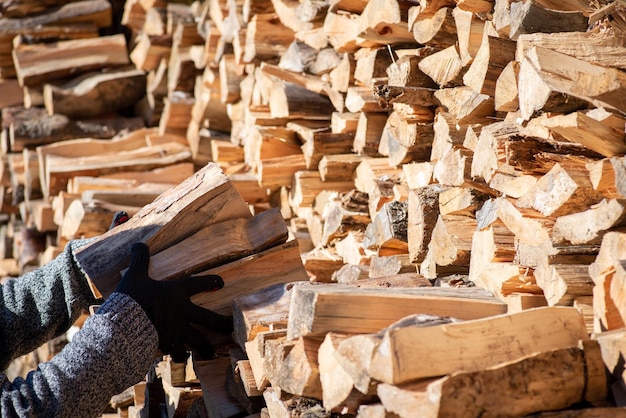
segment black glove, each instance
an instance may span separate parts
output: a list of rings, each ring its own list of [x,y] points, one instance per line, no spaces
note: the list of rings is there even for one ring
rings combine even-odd
[[[223,334],[230,334],[233,330],[233,323],[232,316],[224,316],[194,304],[190,300],[191,296],[202,291],[220,290],[224,285],[223,280],[217,275],[197,276],[168,281],[157,281],[150,278],[148,274],[149,262],[149,249],[144,243],[137,243],[132,246],[129,268],[123,276],[116,290],[133,298],[143,309],[157,330],[159,338],[159,348],[165,354],[170,354],[174,362],[184,362],[187,357],[186,345],[196,350],[202,357],[208,359],[215,355],[214,347],[190,325],[198,324]]]

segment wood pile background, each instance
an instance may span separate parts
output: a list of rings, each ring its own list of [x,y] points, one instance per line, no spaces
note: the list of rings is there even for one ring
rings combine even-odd
[[[626,417],[624,361],[626,330],[626,157],[626,1],[450,0],[421,1],[387,0],[209,0],[189,2],[154,0],[14,0],[0,4],[1,209],[0,266],[5,277],[17,276],[52,259],[69,240],[104,235],[114,212],[122,209],[133,215],[210,164],[217,164],[254,216],[279,211],[289,231],[288,247],[297,241],[301,258],[282,263],[280,279],[227,294],[236,323],[234,338],[219,342],[221,356],[212,360],[195,359],[182,367],[163,359],[146,381],[110,402],[116,416],[161,416],[159,405],[168,404],[168,416],[242,417],[246,416],[471,417],[477,416]],[[35,364],[55,352],[50,346],[39,351]]]

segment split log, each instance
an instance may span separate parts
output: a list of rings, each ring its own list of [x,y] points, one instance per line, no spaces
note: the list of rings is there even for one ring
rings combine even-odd
[[[457,43],[457,29],[453,14],[454,8],[448,7],[442,7],[431,15],[421,13],[417,14],[416,20],[412,23],[412,32],[417,43],[430,46],[437,49],[443,49],[448,47]]]
[[[625,166],[623,157],[614,157],[588,163],[587,165],[594,190],[598,191],[608,198],[614,198],[621,199],[626,196],[626,189],[624,189],[624,170]]]
[[[560,305],[572,306],[576,298],[580,296],[592,296],[593,293],[594,283],[589,273],[589,264],[552,264],[542,263],[535,269],[534,274],[538,284],[542,289],[549,306]]]
[[[556,242],[568,241],[573,244],[578,244],[595,243],[600,242],[606,231],[622,225],[625,220],[625,209],[622,201],[612,199],[610,200],[603,199],[602,201],[585,211],[559,217],[556,220],[552,232],[552,239]]]
[[[280,363],[279,367],[275,371],[274,379],[269,379],[273,386],[278,387],[288,393],[304,397],[322,399],[322,389],[319,372],[318,353],[321,341],[317,339],[300,337],[294,341],[287,342],[289,346],[287,353]]]
[[[72,118],[84,118],[102,115],[131,106],[146,94],[146,77],[144,72],[137,70],[115,71],[104,73],[89,74],[76,78],[64,86],[57,86],[50,84],[46,84],[43,91],[45,107],[49,114],[59,113]]]
[[[378,388],[378,393],[382,403],[387,410],[397,413],[401,417],[409,417],[416,413],[425,417],[477,417],[484,413],[502,416],[506,415],[525,416],[530,413],[569,407],[581,402],[602,400],[607,394],[606,378],[598,344],[591,341],[585,341],[580,346],[564,347],[530,355],[480,371],[455,373],[439,379],[400,386],[381,384]],[[471,406],[467,406],[466,397],[472,397]],[[520,392],[520,379],[524,381],[524,389]],[[504,398],[512,400],[509,402],[501,402]],[[481,391],[474,390],[478,385]]]
[[[320,380],[322,392],[322,401],[325,409],[330,410],[340,410],[346,413],[355,413],[358,408],[361,404],[375,399],[375,393],[362,393],[355,389],[354,385],[355,383],[352,377],[342,366],[340,361],[339,346],[348,336],[342,334],[328,333],[319,348],[318,353],[318,360]]]
[[[494,102],[495,110],[499,112],[516,112],[519,108],[519,93],[518,89],[519,81],[519,62],[515,61],[511,61],[503,68],[495,83]]]
[[[67,116],[59,114],[49,115],[44,108],[38,107],[27,109],[23,107],[2,108],[3,127],[9,131],[7,136],[3,140],[2,146],[5,152],[20,152],[27,148],[34,148],[38,146],[71,139],[82,138],[111,139],[125,130],[137,130],[144,127],[144,121],[137,117],[126,118],[122,117],[105,117],[81,120],[71,120]]]
[[[329,285],[299,286],[293,290],[288,325],[288,338],[292,339],[301,336],[323,335],[327,332],[354,333],[376,332],[405,316],[415,313],[449,316],[461,319],[479,318],[504,312],[507,306],[482,289],[417,288],[407,289],[379,288],[359,288],[333,284]],[[347,303],[347,299],[353,299],[355,304]],[[365,308],[355,310],[355,306]]]
[[[472,88],[468,87],[458,87],[454,88],[447,88],[436,91],[435,96],[447,110],[455,116],[459,124],[490,123],[489,117],[494,114],[494,103],[492,97],[474,92]]]
[[[512,2],[510,8],[510,21],[511,23],[508,35],[511,39],[516,40],[521,34],[541,32],[545,33],[566,32],[585,32],[588,26],[588,19],[585,14],[579,11],[567,11],[553,10],[542,6],[539,1],[532,0],[519,4]]]
[[[358,37],[377,43],[385,45],[393,44],[414,42],[414,38],[412,34],[408,29],[408,10],[412,3],[401,1],[377,0],[368,2],[360,16],[358,30]]]
[[[453,45],[445,49],[436,52],[421,59],[418,65],[419,69],[425,74],[429,76],[440,88],[448,88],[458,86],[462,84],[462,80],[463,74],[468,70],[468,63],[461,59],[457,46]]]
[[[216,274],[221,276],[225,283],[225,287],[218,292],[205,292],[192,297],[192,302],[225,315],[232,314],[233,298],[251,293],[263,288],[279,283],[287,283],[293,281],[307,281],[309,277],[303,265],[298,242],[295,240],[291,240],[266,250],[195,274],[199,275]]]
[[[149,276],[155,280],[172,280],[210,269],[217,266],[258,253],[286,242],[288,233],[284,220],[277,208],[257,214],[251,218],[237,218],[214,223],[203,228],[194,234],[171,246],[153,254],[150,263]],[[186,254],[185,260],[180,260],[180,254]]]
[[[230,417],[235,415],[244,413],[245,410],[236,402],[231,397],[226,390],[224,383],[226,379],[227,371],[231,364],[230,357],[219,357],[212,360],[194,360],[193,366],[200,383],[207,412],[210,416],[221,417]]]
[[[323,156],[318,165],[318,170],[322,181],[333,181],[353,179],[357,168],[361,161],[365,156],[354,154],[335,154]]]
[[[146,242],[153,254],[166,248],[199,230],[206,225],[229,219],[252,217],[247,205],[240,197],[232,185],[215,164],[209,164],[194,175],[162,195],[151,204],[145,207],[127,222],[95,239],[75,253],[77,260],[95,287],[95,291],[105,296],[113,290],[120,278],[120,271],[126,267],[129,260],[129,244],[136,242]],[[176,221],[181,213],[186,213],[184,225]],[[176,231],[171,237],[168,231]]]
[[[45,182],[47,186],[46,195],[54,195],[66,188],[70,178],[79,175],[98,175],[131,170],[143,171],[178,163],[189,161],[191,157],[191,153],[187,147],[176,143],[167,143],[161,146],[144,147],[116,154],[115,160],[111,162],[111,155],[102,154],[90,157],[70,158],[53,155],[46,155],[45,168]]]
[[[463,76],[463,81],[466,86],[472,87],[475,92],[488,95],[493,97],[495,93],[496,82],[503,70],[509,63],[515,59],[515,51],[516,43],[510,40],[491,36],[486,28],[481,46],[468,69]]]
[[[430,186],[410,191],[408,200],[407,217],[407,231],[408,249],[411,261],[418,263],[422,262],[426,256],[434,227],[439,211],[439,197],[440,189],[436,186]]]
[[[245,349],[246,343],[253,340],[261,332],[269,331],[273,328],[286,327],[291,296],[293,287],[298,285],[297,281],[292,283],[280,283],[266,287],[257,291],[235,298],[233,302],[234,340],[239,344],[242,349]]]
[[[358,155],[373,156],[378,156],[380,155],[378,151],[382,135],[385,128],[388,117],[388,113],[372,112],[361,112],[358,121],[356,130],[354,137],[352,150]]]
[[[130,63],[125,39],[122,34],[103,37],[63,41],[52,44],[40,45],[31,45],[21,44],[18,40],[14,41],[13,54],[17,77],[22,86],[26,85],[30,86],[39,85],[45,82],[81,72],[90,71],[106,67],[113,67],[126,65]],[[83,54],[84,50],[97,50],[105,52],[98,54]]]
[[[593,291],[593,302],[597,325],[596,332],[623,328],[625,322],[624,310],[622,301],[623,297],[623,292],[620,288],[623,284],[623,268],[619,260],[623,259],[624,238],[624,234],[620,232],[608,232],[604,237],[597,258],[589,267],[589,273],[595,284]]]
[[[522,208],[534,208],[546,216],[560,216],[579,212],[600,201],[602,197],[598,192],[594,191],[590,180],[589,173],[583,165],[578,163],[569,164],[563,163],[555,163],[551,170],[543,176],[529,189],[527,193],[518,199],[516,205]]]
[[[407,203],[394,200],[382,205],[381,209],[377,212],[368,229],[367,234],[373,244],[382,256],[386,250],[391,250],[398,253],[408,252],[407,227]]]
[[[556,133],[573,142],[579,143],[586,147],[608,158],[623,155],[626,151],[626,145],[624,142],[622,128],[625,122],[623,118],[617,115],[614,115],[602,109],[596,109],[586,112],[577,111],[566,115],[558,115],[546,119],[542,121],[542,125],[546,127],[552,132]]]
[[[621,86],[625,85],[623,73],[616,69],[602,67],[558,52],[535,46],[526,51],[525,55],[543,82],[552,89],[578,98],[599,107],[605,107],[621,111],[626,108],[624,101],[624,93]]]
[[[577,346],[580,340],[590,340],[582,316],[577,309],[569,307],[547,307],[533,309],[513,314],[506,314],[456,323],[446,323],[439,325],[419,326],[419,315],[407,318],[395,325],[386,329],[379,347],[374,354],[369,370],[372,377],[382,382],[396,385],[427,377],[435,377],[462,371],[473,372],[505,362],[519,360],[530,353],[569,348]],[[449,356],[442,347],[454,347],[455,356]],[[485,347],[489,345],[490,356],[484,356],[484,351],[476,347]],[[490,341],[497,342],[490,346]]]

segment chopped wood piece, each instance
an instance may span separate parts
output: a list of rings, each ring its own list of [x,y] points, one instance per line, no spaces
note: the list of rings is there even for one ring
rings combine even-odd
[[[475,92],[494,96],[496,88],[496,83],[498,78],[507,64],[515,59],[515,49],[516,45],[513,41],[488,35],[490,30],[486,29],[481,46],[464,76],[463,81],[466,86],[472,87]]]
[[[460,372],[435,380],[431,380],[400,386],[382,384],[378,386],[378,394],[385,408],[404,418],[416,413],[425,417],[444,417],[478,416],[482,414],[525,416],[530,413],[569,407],[586,400],[601,400],[607,393],[606,377],[603,370],[600,350],[596,342],[587,341],[578,346],[566,347],[528,355],[520,359],[474,372]],[[466,398],[472,398],[471,405],[467,405]],[[502,398],[511,399],[511,402],[502,402]],[[520,380],[524,381],[521,391],[519,386]]]
[[[593,291],[593,305],[597,323],[596,332],[623,328],[625,323],[624,308],[622,301],[623,297],[623,292],[622,288],[624,279],[623,266],[619,260],[623,259],[624,235],[622,232],[608,232],[604,237],[597,257],[593,263],[589,266],[589,273],[595,284]]]
[[[417,15],[417,19],[412,26],[412,31],[415,39],[419,44],[426,45],[439,49],[443,49],[448,47],[457,43],[457,34],[456,25],[453,14],[453,8],[447,7],[442,7],[431,16],[427,15],[421,18],[420,14]]]
[[[234,340],[244,349],[247,342],[253,340],[260,332],[270,331],[270,328],[278,328],[282,326],[286,327],[292,290],[298,283],[280,283],[263,288],[251,293],[237,297],[233,301]]]
[[[317,339],[300,337],[295,342],[287,342],[289,346],[288,352],[282,360],[278,369],[277,368],[275,378],[270,380],[273,386],[278,387],[287,392],[295,395],[318,399],[322,398],[322,388],[320,380],[318,358],[318,350],[322,341]]]
[[[625,109],[623,88],[625,76],[622,72],[616,69],[602,67],[561,53],[536,46],[527,50],[525,56],[543,82],[551,89],[583,100],[599,107],[605,107],[618,110]]]
[[[112,67],[126,65],[130,63],[125,39],[123,35],[113,35],[105,37],[91,38],[81,40],[74,40],[62,41],[52,44],[38,45],[28,45],[15,41],[13,51],[14,61],[18,79],[21,85],[32,86],[80,72],[90,71],[106,67]],[[83,54],[84,50],[103,51],[97,54]]]
[[[204,292],[192,297],[192,302],[207,308],[226,315],[232,314],[232,302],[234,298],[251,293],[257,290],[279,283],[287,283],[293,281],[305,281],[309,279],[307,272],[303,266],[297,240],[290,240],[285,243],[226,264],[197,273],[200,276],[210,274],[216,274],[222,277],[225,283],[225,287],[218,292]]]
[[[356,131],[354,136],[353,147],[353,151],[359,155],[372,156],[379,156],[378,150],[380,145],[381,137],[385,128],[388,117],[388,113],[368,112],[361,112],[359,117]]]
[[[385,45],[400,43],[406,43],[413,42],[414,38],[411,32],[409,31],[406,17],[411,3],[401,0],[377,0],[368,2],[360,16],[358,30],[359,28],[358,37]]]
[[[223,264],[255,254],[284,243],[288,237],[288,232],[283,218],[277,208],[261,213],[250,218],[237,218],[214,223],[203,228],[187,238],[161,251],[155,253],[151,255],[149,274],[153,280],[169,280],[184,277]],[[186,254],[185,260],[180,260],[180,254]],[[219,238],[229,236],[229,239]]]
[[[229,395],[225,387],[225,383],[227,371],[231,364],[231,359],[228,357],[219,357],[212,360],[194,360],[193,366],[201,386],[205,405],[209,416],[222,417],[229,417],[244,413],[245,410]]]
[[[560,305],[572,305],[576,297],[583,296],[592,296],[593,293],[594,283],[589,274],[589,265],[585,264],[541,264],[534,272],[537,283],[542,289],[549,306]]]
[[[442,88],[452,87],[461,85],[463,75],[468,67],[468,63],[462,60],[459,54],[458,47],[454,45],[436,52],[421,59],[418,65],[419,69],[425,74],[429,76],[436,84]]]
[[[515,41],[521,34],[541,32],[547,33],[564,32],[585,32],[588,26],[588,19],[585,14],[579,11],[567,11],[553,10],[542,6],[539,1],[532,0],[523,2],[511,2],[510,9],[510,19],[511,23],[509,31],[509,37]]]
[[[568,241],[573,244],[578,244],[595,243],[600,242],[605,232],[623,224],[626,219],[626,215],[623,201],[613,199],[609,200],[603,199],[602,201],[585,211],[559,217],[556,220],[552,232],[552,238],[554,242],[559,242]]]
[[[355,389],[353,377],[343,368],[339,359],[339,346],[341,342],[345,340],[348,336],[342,334],[328,333],[319,348],[318,354],[319,370],[322,393],[322,399],[324,407],[328,410],[341,410],[347,413],[355,413],[360,404],[373,400],[375,397],[374,393],[368,393],[364,394]]]
[[[196,232],[204,226],[224,220],[251,217],[247,204],[242,200],[228,179],[215,164],[209,164],[194,175],[162,195],[135,215],[127,222],[95,239],[76,252],[77,261],[98,291],[105,296],[112,292],[120,278],[120,271],[126,267],[130,257],[129,244],[136,242],[144,242],[149,246],[152,253],[158,252]],[[180,213],[186,213],[184,222],[176,221],[181,218]],[[171,230],[176,232],[170,236]]]
[[[288,325],[288,339],[309,335],[323,335],[327,332],[356,333],[376,332],[405,316],[415,313],[456,317],[460,319],[478,318],[505,312],[506,304],[498,301],[490,294],[482,289],[420,288],[401,289],[395,288],[357,288],[338,284],[320,285],[294,287]],[[354,304],[347,303],[348,299],[354,300]]]
[[[323,156],[318,165],[318,170],[322,181],[333,181],[353,179],[357,168],[364,156],[353,154],[334,154]]]
[[[427,377],[440,376],[457,372],[475,372],[505,362],[516,361],[532,353],[576,347],[581,339],[585,341],[589,339],[582,316],[577,309],[570,307],[547,307],[528,310],[513,314],[505,314],[462,322],[437,324],[436,317],[429,317],[434,324],[420,323],[421,315],[411,316],[386,329],[381,342],[373,357],[369,370],[372,377],[382,382],[396,385]],[[442,347],[452,347],[457,355],[451,356]],[[485,356],[483,350],[476,348],[489,346],[490,356]]]
[[[487,95],[477,93],[470,87],[457,87],[455,88],[447,88],[436,91],[435,96],[447,110],[455,116],[459,124],[490,123],[489,117],[494,113],[494,105],[493,98]]]
[[[542,120],[541,124],[546,127],[552,132],[556,133],[573,142],[577,142],[594,151],[608,158],[616,156],[620,156],[626,154],[626,144],[624,141],[624,129],[625,121],[622,117],[612,114],[601,109],[597,109],[587,112],[574,112],[567,115],[558,115]]]
[[[101,115],[116,111],[131,106],[146,94],[146,77],[144,71],[134,70],[127,71],[115,71],[104,73],[88,74],[77,78],[63,86],[57,86],[46,84],[43,91],[45,107],[49,114],[59,113],[72,118],[83,118]]]
[[[546,216],[560,216],[581,211],[593,204],[598,203],[601,199],[600,193],[594,191],[586,168],[578,164],[565,164],[555,163],[551,170],[543,176],[531,187],[527,193],[518,199],[516,205],[522,208],[534,208]]]

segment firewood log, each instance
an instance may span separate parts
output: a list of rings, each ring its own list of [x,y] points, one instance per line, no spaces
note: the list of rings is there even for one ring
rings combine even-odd
[[[378,393],[384,407],[402,417],[409,417],[416,413],[426,417],[461,416],[477,417],[486,410],[495,415],[507,414],[522,415],[547,409],[559,409],[569,407],[583,400],[598,400],[606,396],[607,388],[605,375],[599,348],[596,342],[587,341],[582,343],[580,347],[565,347],[528,355],[520,359],[474,372],[458,372],[439,379],[398,386],[383,384],[378,385]],[[520,392],[518,386],[521,374],[528,383],[528,387],[538,385],[546,385],[545,390]],[[472,390],[477,386],[490,389],[480,395],[475,395]],[[465,408],[466,403],[462,400],[466,395],[474,399],[471,407]],[[511,402],[500,402],[503,397],[509,398],[508,393],[516,393]],[[563,367],[567,368],[568,374],[562,374]]]
[[[523,311],[519,313],[498,315],[480,319],[450,323],[437,324],[436,319],[430,319],[435,325],[420,324],[420,315],[406,318],[399,323],[385,330],[381,341],[373,356],[369,371],[373,378],[385,383],[396,384],[406,383],[422,378],[440,376],[457,372],[474,372],[505,362],[515,361],[527,356],[529,352],[538,352],[577,347],[579,340],[588,341],[589,339],[581,313],[573,307],[547,307]],[[463,356],[447,356],[442,344],[451,339],[455,341],[454,348],[456,353],[463,352]],[[485,345],[491,339],[500,343],[490,349],[491,356],[484,356],[482,350],[476,350],[477,345]],[[510,343],[502,344],[503,339],[510,335]],[[442,356],[442,361],[435,361],[436,356]],[[484,332],[486,328],[490,330],[487,337]],[[463,338],[457,338],[458,333],[462,333]]]
[[[374,42],[385,45],[386,44],[406,43],[415,41],[413,35],[408,29],[408,10],[412,4],[402,1],[377,0],[368,2],[360,15],[358,30],[358,37]]]
[[[72,74],[94,70],[106,67],[113,67],[126,65],[130,63],[125,39],[123,35],[112,35],[112,36],[74,40],[62,41],[49,45],[25,45],[18,40],[14,41],[13,56],[18,79],[21,85],[35,85]],[[82,53],[85,49],[98,48],[105,54],[91,55]]]
[[[519,35],[526,33],[531,33],[542,32],[546,33],[576,31],[584,32],[588,25],[588,20],[582,12],[578,11],[573,11],[569,12],[549,9],[542,6],[539,2],[530,1],[523,4],[517,4],[511,3],[510,10],[510,19],[511,23],[508,35],[513,40],[517,39]]]
[[[127,222],[101,236],[79,250],[76,255],[78,261],[98,291],[105,295],[112,291],[120,277],[120,271],[125,268],[129,258],[129,242],[146,242],[153,254],[192,234],[206,225],[228,219],[252,217],[246,204],[239,196],[232,185],[214,164],[210,164],[174,188],[162,195],[151,204],[145,207]],[[194,212],[194,216],[204,218],[196,223],[190,217],[185,218],[184,227],[177,222],[168,223],[178,214],[201,204],[205,204],[201,211]],[[166,237],[166,231],[173,227],[177,232],[175,237]],[[222,204],[228,200],[227,206]]]
[[[614,115],[601,109],[597,109],[587,112],[575,112],[565,115],[559,115],[543,120],[542,125],[547,127],[550,131],[556,133],[573,142],[577,142],[594,151],[608,158],[615,156],[623,155],[626,151],[622,136],[619,132],[620,128],[624,123],[624,119],[618,115]]]
[[[463,86],[464,87],[448,88],[442,89],[435,92],[435,96],[449,112],[453,114],[457,119],[459,124],[485,123],[494,112],[494,104],[493,100],[490,96],[474,92],[472,88]]]
[[[320,285],[298,286],[293,293],[288,325],[288,338],[292,339],[301,336],[320,336],[327,332],[362,333],[375,332],[412,313],[419,313],[457,317],[461,319],[478,318],[504,312],[506,305],[498,301],[490,294],[482,289],[418,288],[405,289],[383,288],[358,288],[334,284]],[[354,305],[347,306],[346,300],[351,298],[369,301],[367,311],[358,312],[354,310]],[[362,318],[355,322],[352,318]],[[373,309],[375,303],[379,308]]]
[[[359,155],[374,156],[379,156],[378,150],[380,143],[380,138],[383,132],[388,117],[388,113],[370,112],[361,112],[359,118],[354,138],[352,150]]]
[[[74,118],[81,118],[101,115],[116,111],[122,108],[127,107],[138,101],[145,94],[146,86],[146,78],[144,73],[138,70],[132,70],[95,74],[90,74],[72,80],[71,84],[58,87],[50,84],[44,85],[44,103],[49,114],[58,113]]]
[[[327,333],[319,348],[318,353],[318,364],[322,394],[322,401],[325,409],[330,410],[340,410],[349,413],[355,413],[360,404],[373,400],[375,397],[374,393],[368,393],[364,394],[355,389],[354,385],[354,381],[351,375],[343,369],[339,360],[339,355],[338,348],[341,342],[349,336],[343,334]]]
[[[432,16],[428,14],[418,13],[414,22],[409,19],[409,25],[412,26],[412,32],[417,43],[430,46],[437,49],[443,49],[455,44],[458,40],[457,35],[457,29],[454,18],[453,13],[454,8],[448,7],[442,7],[433,14]]]

